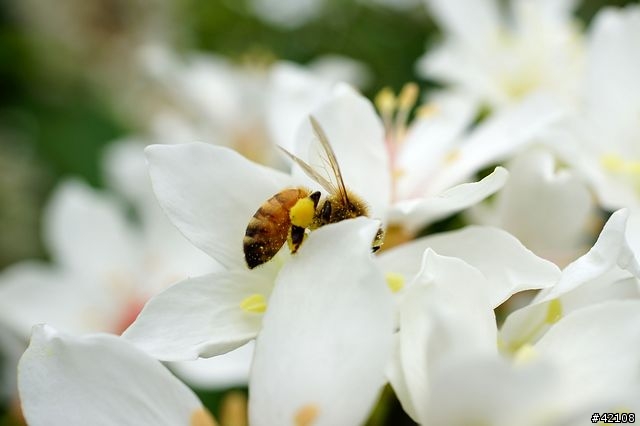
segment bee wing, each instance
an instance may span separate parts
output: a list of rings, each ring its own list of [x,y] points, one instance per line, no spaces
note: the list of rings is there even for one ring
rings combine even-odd
[[[324,131],[318,122],[313,116],[309,116],[313,131],[322,147],[336,181],[336,184],[331,184],[334,189],[333,194],[339,195],[345,204],[349,204],[346,188],[339,165],[337,161],[335,153],[332,148]]]
[[[301,159],[280,146],[277,147],[283,152],[303,170],[310,178],[314,180],[319,184],[329,193],[334,194],[339,192],[335,185],[325,178],[316,172],[311,166]]]

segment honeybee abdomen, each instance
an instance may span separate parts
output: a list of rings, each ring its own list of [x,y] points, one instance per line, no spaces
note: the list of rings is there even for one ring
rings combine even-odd
[[[265,202],[257,211],[249,222],[243,241],[245,259],[250,269],[269,261],[279,251],[286,241],[291,224],[289,212],[299,199],[309,196],[309,191],[303,188],[289,188],[276,194]]]

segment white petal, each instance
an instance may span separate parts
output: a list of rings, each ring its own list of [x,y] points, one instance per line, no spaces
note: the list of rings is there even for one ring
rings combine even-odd
[[[577,423],[566,423],[582,406],[571,393],[574,389],[563,382],[561,375],[562,371],[547,363],[537,363],[515,366],[497,357],[476,357],[448,366],[434,374],[433,385],[437,392],[433,392],[427,404],[430,416],[421,420],[426,424],[468,425],[477,424],[497,426],[508,426],[515,425],[524,426],[582,424],[589,419],[592,412],[584,414]],[[595,401],[590,401],[592,406],[598,406]]]
[[[170,368],[174,372],[184,381],[191,386],[202,389],[223,389],[232,387],[247,386],[249,379],[249,372],[254,350],[254,342],[250,342],[241,347],[224,354],[205,359],[200,359],[193,361],[187,361],[170,363]]]
[[[427,4],[431,12],[448,35],[458,39],[463,43],[473,46],[481,46],[489,41],[496,36],[501,27],[500,18],[500,13],[496,0],[478,0],[471,2],[460,0],[427,0]]]
[[[605,225],[598,239],[590,251],[566,267],[557,283],[539,293],[533,303],[512,313],[505,321],[501,330],[501,338],[506,343],[517,346],[517,342],[521,342],[525,335],[527,341],[534,341],[550,327],[548,323],[544,329],[535,330],[539,324],[544,323],[551,301],[555,299],[559,301],[562,315],[566,315],[574,310],[610,299],[640,298],[640,289],[637,283],[640,269],[636,256],[627,243],[626,238],[626,226],[628,211],[620,210],[613,214]]]
[[[362,89],[369,85],[372,76],[369,67],[364,63],[349,57],[332,54],[327,54],[318,57],[308,64],[310,70],[315,74],[322,78],[335,82],[344,82]]]
[[[411,232],[415,232],[427,224],[469,207],[481,201],[501,189],[507,180],[509,174],[505,168],[498,167],[489,175],[477,182],[461,184],[445,191],[437,196],[398,202],[393,206],[390,221],[401,224]]]
[[[102,276],[112,271],[114,267],[120,267],[134,263],[137,248],[136,232],[127,221],[124,207],[111,196],[92,189],[79,181],[65,181],[56,191],[46,210],[44,222],[45,239],[55,260],[72,271],[83,272],[90,276]],[[87,285],[94,284],[87,281]]]
[[[629,214],[628,210],[624,209],[616,212],[609,218],[596,242],[589,252],[566,267],[559,282],[538,298],[539,302],[549,301],[566,293],[591,280],[595,279],[614,268],[626,270],[637,277],[640,277],[640,265],[637,254],[633,252],[627,242],[626,225]]]
[[[510,177],[503,190],[498,193],[492,211],[494,217],[491,223],[499,226],[514,235],[530,249],[543,257],[560,262],[567,263],[575,258],[575,254],[584,245],[587,223],[593,208],[592,196],[584,183],[568,170],[556,170],[556,161],[548,151],[526,151],[509,164]]]
[[[259,294],[268,300],[275,272],[270,273],[266,270],[276,268],[271,263],[262,267],[250,271],[245,266],[243,270],[222,271],[183,281],[174,285],[151,299],[145,306],[136,320],[125,332],[123,336],[156,358],[169,361],[193,360],[199,357],[208,357],[227,352],[241,346],[255,337],[261,326],[262,314],[242,311],[241,302],[250,295]]]
[[[161,204],[171,220],[190,241],[225,266],[245,267],[242,249],[242,241],[248,223],[260,206],[272,196],[292,183],[287,176],[274,170],[252,163],[230,149],[205,144],[194,143],[178,145],[154,145],[146,149],[154,190]]]
[[[640,47],[640,8],[636,5],[622,9],[604,8],[599,12],[593,22],[589,42],[588,64],[586,68],[588,72],[586,84],[584,90],[587,96],[589,118],[605,131],[606,141],[598,141],[603,151],[619,153],[623,156],[633,154],[637,155],[637,114],[640,107],[640,89],[637,83],[637,76],[640,72],[640,58],[636,53]],[[604,74],[608,78],[601,78]]]
[[[312,233],[297,255],[282,269],[263,322],[263,328],[257,340],[250,384],[250,418],[252,426],[295,424],[294,418],[305,414],[314,419],[313,425],[341,425],[362,424],[384,382],[384,369],[391,353],[393,319],[392,314],[392,298],[381,273],[377,270],[370,252],[370,244],[380,224],[364,218],[360,218],[326,226]]]
[[[123,340],[111,335],[95,335],[79,338],[64,335],[47,326],[36,326],[31,343],[20,362],[19,369],[19,386],[23,410],[29,424],[34,426],[45,425],[126,425],[191,425],[198,416],[204,416],[204,408],[193,393],[158,362],[150,358]]]
[[[324,102],[330,95],[334,80],[320,78],[301,66],[286,62],[280,62],[273,66],[270,75],[267,102],[267,123],[272,139],[279,145],[292,152],[294,151],[296,131],[303,121],[307,120],[310,112]]]
[[[378,258],[384,271],[403,274],[408,281],[418,273],[421,257],[426,249],[430,248],[441,255],[459,258],[480,271],[494,288],[495,293],[490,296],[493,307],[497,306],[513,294],[523,290],[549,287],[557,281],[561,271],[552,263],[536,256],[512,236],[504,231],[494,228],[470,226],[458,231],[454,231],[419,239],[382,253]]]
[[[423,190],[427,193],[436,193],[466,180],[475,172],[483,168],[500,162],[522,149],[544,137],[550,130],[552,125],[556,124],[566,114],[565,110],[550,98],[539,95],[532,95],[512,107],[507,108],[492,116],[473,129],[461,143],[456,154],[442,170],[440,174],[429,182],[427,187]]]
[[[607,395],[630,385],[638,385],[638,354],[640,350],[640,301],[609,301],[575,311],[559,321],[535,346],[541,357],[553,361],[565,374],[568,380],[575,384],[576,391],[589,396]]]
[[[399,360],[404,377],[399,384],[401,389],[408,389],[409,401],[400,400],[417,419],[425,419],[429,415],[423,402],[428,398],[430,392],[438,392],[430,387],[431,373],[458,358],[476,355],[496,353],[496,339],[497,329],[493,309],[491,305],[489,284],[484,276],[476,269],[459,259],[440,256],[428,248],[422,262],[422,269],[411,286],[405,294],[400,305],[400,339]]]
[[[9,328],[26,342],[34,325],[45,322],[50,323],[68,332],[107,331],[113,323],[112,301],[102,287],[103,281],[97,277],[87,284],[83,276],[71,275],[43,263],[26,261],[12,266],[3,271],[0,277],[0,322]],[[95,286],[91,288],[84,287],[88,284]]]
[[[372,105],[368,100],[346,85],[339,85],[334,90],[330,99],[320,107],[311,112],[324,130],[335,153],[343,176],[345,185],[367,203],[370,209],[370,216],[384,222],[390,201],[391,182],[387,152],[385,147],[383,126]],[[296,137],[297,144],[295,153],[312,166],[321,171],[327,169],[327,165],[318,149],[318,144],[314,143],[314,136],[308,119],[303,122]]]
[[[453,92],[442,92],[430,97],[429,103],[424,106],[434,110],[425,117],[419,116],[413,121],[398,153],[394,167],[400,173],[396,180],[395,196],[396,200],[411,198],[417,195],[427,195],[421,189],[422,184],[428,181],[455,148],[474,118],[477,107],[475,100],[465,94]]]
[[[147,202],[153,195],[151,189],[151,184],[145,159],[144,152],[145,145],[144,141],[132,139],[128,139],[110,143],[103,154],[103,162],[106,176],[104,176],[109,186],[114,189],[119,193],[124,195],[132,202],[137,203],[141,198]]]

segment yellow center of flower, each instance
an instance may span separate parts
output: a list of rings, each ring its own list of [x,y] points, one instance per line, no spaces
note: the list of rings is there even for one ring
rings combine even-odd
[[[313,200],[308,197],[304,197],[306,198],[299,199],[296,203],[291,209],[289,213],[290,219],[292,224],[300,227],[307,228],[312,224],[315,213],[315,206]]]
[[[251,313],[263,313],[266,311],[267,305],[264,295],[255,293],[249,296],[242,300],[240,304],[241,309],[246,312]]]
[[[530,362],[537,357],[537,353],[535,349],[532,345],[527,343],[521,346],[516,352],[513,357],[513,361],[515,365],[522,365],[526,364]]]
[[[216,426],[217,424],[212,415],[203,407],[198,409],[192,413],[189,424],[191,426]]]
[[[557,322],[561,318],[563,313],[562,304],[559,299],[552,299],[549,303],[547,310],[547,314],[544,321],[548,324],[553,324]]]
[[[405,284],[405,279],[403,275],[396,273],[390,272],[385,274],[386,281],[389,288],[393,293],[396,293],[403,289]]]
[[[311,404],[307,404],[298,410],[294,417],[294,424],[297,426],[312,426],[318,416],[319,412],[318,406]]]
[[[561,301],[558,299],[552,299],[547,305],[547,309],[543,318],[537,324],[533,324],[529,331],[519,339],[507,343],[500,341],[498,343],[499,348],[515,355],[526,345],[533,341],[545,331],[551,325],[560,320],[563,314],[563,307]]]

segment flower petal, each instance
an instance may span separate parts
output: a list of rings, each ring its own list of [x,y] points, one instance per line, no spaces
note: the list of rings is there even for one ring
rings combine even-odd
[[[194,360],[199,357],[208,357],[224,353],[241,346],[255,337],[261,326],[262,314],[244,311],[241,307],[242,301],[255,294],[259,294],[268,300],[275,272],[268,274],[264,268],[276,269],[274,264],[267,264],[262,267],[250,271],[245,266],[243,270],[222,271],[186,280],[176,284],[154,297],[147,303],[134,323],[123,333],[123,337],[158,359],[169,361]]]
[[[462,184],[449,189],[436,196],[399,202],[393,206],[390,221],[401,224],[410,231],[415,232],[427,224],[469,207],[481,201],[501,189],[507,180],[509,174],[505,168],[498,167],[489,175],[477,182]]]
[[[146,149],[154,191],[169,218],[192,243],[207,253],[226,267],[245,267],[242,251],[242,241],[248,222],[263,203],[278,192],[291,184],[289,177],[277,171],[252,163],[230,149],[199,143],[175,145],[154,145]]]
[[[550,98],[542,95],[532,95],[517,104],[504,109],[488,118],[472,130],[464,140],[460,142],[459,148],[455,155],[435,178],[428,182],[427,193],[437,193],[466,180],[476,172],[482,169],[500,162],[545,136],[552,126],[560,121],[566,113],[563,107],[559,105]]]
[[[399,384],[400,389],[407,389],[410,400],[400,400],[414,419],[426,419],[429,415],[423,402],[433,390],[430,385],[431,373],[458,358],[475,355],[496,353],[496,338],[497,330],[495,318],[491,304],[489,284],[484,276],[476,269],[459,259],[440,256],[428,248],[424,255],[421,272],[417,275],[415,281],[405,294],[400,304],[399,345],[399,356],[397,360],[400,364],[404,377]],[[391,376],[392,380],[398,376]]]
[[[44,237],[56,261],[70,270],[85,273],[91,276],[104,276],[115,266],[130,265],[134,263],[136,250],[136,232],[127,221],[125,209],[114,197],[92,189],[82,182],[73,180],[64,182],[56,191],[46,210],[44,218]],[[87,285],[94,284],[88,281]]]
[[[481,211],[484,215],[484,223],[500,227],[511,233],[537,254],[556,262],[565,264],[576,258],[584,243],[588,219],[593,212],[592,196],[585,184],[567,169],[557,170],[556,160],[550,152],[539,150],[525,152],[509,164],[510,178],[490,208],[479,204],[476,212]]]
[[[322,104],[329,97],[334,84],[334,80],[324,79],[295,64],[286,62],[278,62],[271,70],[269,85],[267,115],[267,122],[272,139],[279,145],[292,152],[294,151],[296,131],[303,121],[307,121],[310,111]]]
[[[627,241],[626,225],[629,212],[624,209],[614,213],[605,225],[598,239],[590,251],[566,267],[557,283],[539,293],[532,303],[514,312],[508,316],[501,330],[501,339],[512,347],[518,346],[520,342],[525,343],[522,336],[526,336],[525,341],[534,341],[549,328],[550,323],[543,329],[535,331],[538,324],[544,323],[552,302],[560,304],[560,315],[566,315],[574,310],[610,299],[640,298],[640,288],[637,280],[640,275],[640,267],[636,256]]]
[[[35,327],[31,343],[20,362],[18,373],[20,394],[25,417],[30,425],[111,425],[115,424],[158,425],[193,425],[195,418],[207,418],[206,426],[215,424],[195,395],[158,362],[150,358],[121,339],[111,335],[92,335],[78,338],[59,333],[50,327],[42,325]]]
[[[105,293],[100,279],[94,279],[87,283],[82,276],[69,275],[44,263],[33,261],[24,261],[4,270],[0,276],[0,322],[26,342],[34,325],[43,322],[48,322],[68,332],[80,333],[94,331],[106,331],[112,323],[113,307],[111,298]],[[87,284],[96,286],[88,289]]]
[[[311,112],[325,132],[337,158],[346,187],[362,198],[369,207],[371,217],[384,222],[390,202],[391,181],[388,158],[385,146],[383,125],[370,102],[347,85],[337,85],[329,100],[320,107]],[[296,150],[297,155],[318,170],[326,170],[327,166],[313,134],[310,121],[306,119],[298,130]],[[298,171],[298,175],[303,176],[302,172]],[[314,182],[313,187],[319,186]]]
[[[516,239],[506,232],[495,228],[471,226],[458,231],[453,231],[419,239],[382,253],[378,258],[383,270],[404,275],[407,280],[412,279],[419,271],[420,260],[425,250],[430,248],[441,255],[459,258],[480,271],[495,289],[490,298],[495,308],[513,294],[523,290],[549,287],[557,281],[561,273],[556,265],[538,257],[526,248]]]
[[[467,2],[462,0],[427,0],[427,5],[439,24],[445,31],[450,36],[469,46],[482,46],[496,36],[501,27],[500,18],[500,11],[496,0],[484,0],[471,2]]]
[[[254,345],[252,341],[238,348],[227,353],[206,359],[199,359],[195,361],[187,361],[172,363],[170,365],[171,370],[177,374],[180,378],[191,386],[203,389],[221,389],[240,386],[246,387],[249,380],[249,372],[254,350]]]
[[[375,266],[370,250],[371,242],[380,224],[362,217],[323,227],[311,234],[296,256],[282,269],[263,322],[263,329],[258,337],[250,382],[250,421],[254,426],[292,424],[303,418],[309,422],[296,424],[333,425],[359,424],[364,421],[385,381],[384,370],[391,352],[393,322],[392,309],[392,298],[381,273]]]
[[[640,300],[609,301],[580,309],[564,317],[547,332],[535,346],[541,357],[553,361],[565,375],[568,381],[573,382],[577,392],[590,396],[605,396],[638,384],[638,353],[640,353]]]

